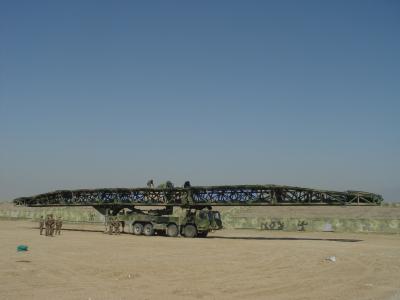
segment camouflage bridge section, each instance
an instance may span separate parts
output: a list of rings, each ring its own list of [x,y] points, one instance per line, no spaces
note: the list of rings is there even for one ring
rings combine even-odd
[[[32,207],[61,206],[125,207],[140,206],[173,206],[198,208],[210,206],[261,206],[284,205],[379,205],[384,199],[379,195],[367,192],[355,191],[338,192],[297,187],[272,185],[238,185],[234,186],[195,186],[187,188],[125,188],[70,190],[61,190],[42,194],[30,197],[24,197],[15,199],[13,204]]]

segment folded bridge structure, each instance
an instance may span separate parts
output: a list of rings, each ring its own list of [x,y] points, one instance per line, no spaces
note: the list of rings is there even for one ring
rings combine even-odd
[[[287,205],[299,206],[314,205],[379,205],[383,200],[382,196],[377,194],[359,191],[347,191],[341,192],[289,186],[271,185],[227,185],[225,186],[194,186],[186,188],[106,188],[96,189],[62,190],[41,194],[35,196],[18,198],[13,201],[15,205],[35,207],[56,206],[84,206],[121,208],[139,206],[176,206],[190,208],[200,208],[216,206],[264,206]]]

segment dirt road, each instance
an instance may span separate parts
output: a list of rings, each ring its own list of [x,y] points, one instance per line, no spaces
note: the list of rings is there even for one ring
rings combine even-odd
[[[63,231],[61,237],[50,237],[40,236],[38,230],[33,229],[35,223],[20,221],[0,221],[0,299],[92,299],[312,299],[400,299],[400,236],[396,235],[318,233],[298,233],[233,230],[216,232],[206,239],[196,239],[153,237],[140,237],[128,235],[112,236],[93,231]],[[29,245],[29,252],[17,253],[16,247],[20,244]],[[324,260],[329,256],[336,256],[336,262]]]

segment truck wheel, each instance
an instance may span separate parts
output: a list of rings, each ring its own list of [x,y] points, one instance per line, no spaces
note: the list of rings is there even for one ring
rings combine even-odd
[[[178,228],[176,224],[169,224],[167,228],[167,236],[172,237],[174,237],[178,236],[178,232],[179,232]]]
[[[203,231],[205,232],[198,233],[198,237],[202,238],[206,238],[208,234],[208,231]]]
[[[134,224],[132,229],[134,234],[137,235],[141,235],[143,232],[143,225],[139,223],[136,223]]]
[[[195,226],[191,225],[186,225],[183,232],[185,237],[192,238],[196,236],[197,234],[197,230]]]
[[[144,228],[143,232],[145,236],[150,236],[154,235],[154,229],[152,224],[149,223],[145,225]]]

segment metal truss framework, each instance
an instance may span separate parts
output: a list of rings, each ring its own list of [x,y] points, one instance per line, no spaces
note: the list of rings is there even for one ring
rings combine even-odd
[[[271,185],[240,185],[238,186],[216,186],[162,189],[142,188],[89,189],[81,190],[61,190],[30,197],[24,197],[15,199],[13,204],[33,207],[52,206],[106,206],[121,207],[144,206],[169,206],[192,207],[221,206],[259,206],[282,205],[378,205],[384,200],[381,196],[376,194],[358,191],[349,191],[343,192],[320,190],[298,187]]]

